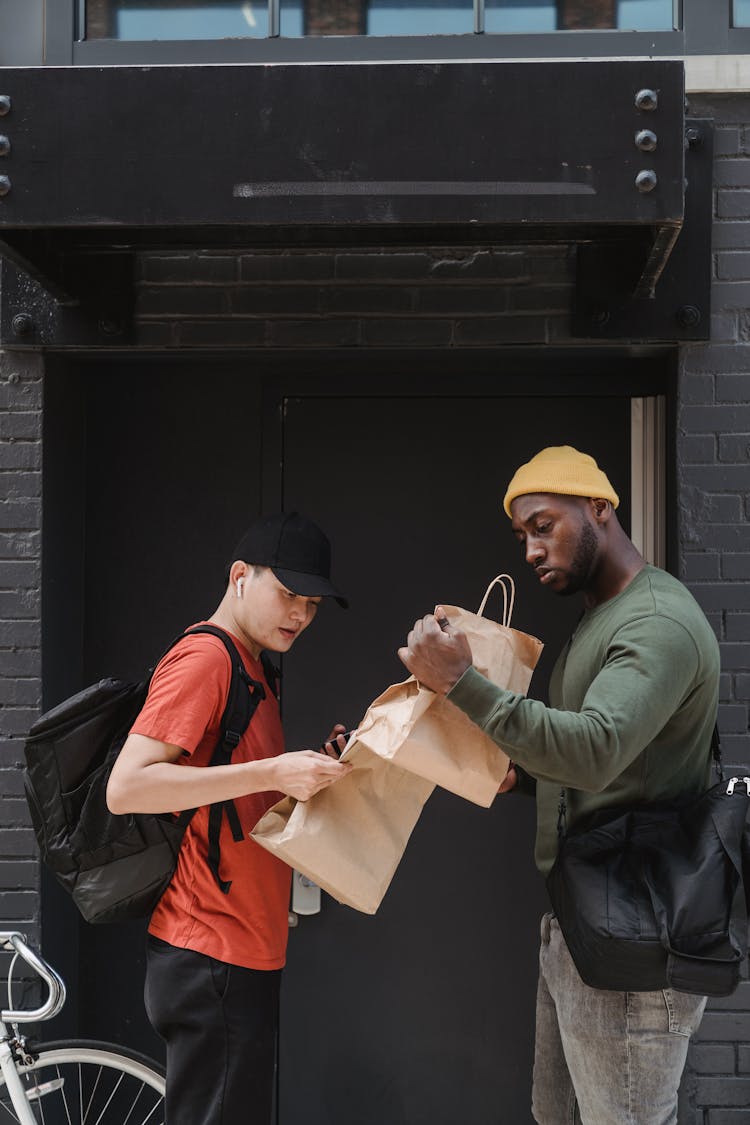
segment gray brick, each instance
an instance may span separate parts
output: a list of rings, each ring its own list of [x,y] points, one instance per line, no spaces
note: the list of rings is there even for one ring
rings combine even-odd
[[[714,250],[718,251],[723,249],[736,250],[750,247],[750,223],[739,221],[726,221],[713,224],[712,243]]]
[[[38,649],[0,649],[0,676],[31,676],[38,675],[41,667],[41,655]]]
[[[318,314],[322,309],[320,287],[314,286],[275,285],[277,286],[247,286],[233,289],[229,295],[232,314],[275,317],[275,316],[291,316],[300,317],[310,314]]]
[[[38,910],[38,894],[34,891],[0,891],[0,923],[34,921]]]
[[[183,346],[208,347],[220,348],[237,346],[244,347],[258,346],[264,342],[265,334],[265,325],[264,321],[248,318],[242,318],[198,321],[181,321],[176,326],[177,342]]]
[[[718,192],[717,207],[717,214],[720,219],[745,219],[750,218],[750,190],[733,190],[723,189]]]
[[[706,516],[709,522],[722,523],[728,523],[734,521],[739,521],[743,519],[743,505],[742,498],[738,495],[728,495],[720,494],[716,495],[706,494]]]
[[[723,760],[731,766],[738,763],[745,763],[735,771],[743,776],[750,771],[750,750],[747,735],[726,734],[722,739]]]
[[[715,1011],[750,1011],[750,982],[743,980],[735,992],[726,997],[711,998],[710,1003],[710,1010]]]
[[[706,1125],[748,1125],[748,1113],[746,1108],[710,1108],[707,1112]],[[702,1121],[699,1125],[703,1125]]]
[[[30,727],[38,715],[38,709],[26,706],[6,705],[2,704],[0,708],[0,729],[5,736],[17,736],[25,737]]]
[[[750,279],[750,251],[722,251],[717,255],[716,264],[716,275],[719,279],[732,281],[739,280],[744,281]]]
[[[721,673],[719,681],[719,698],[721,702],[730,702],[734,700],[734,688],[731,674],[727,673]]]
[[[739,127],[735,126],[729,127],[719,127],[715,129],[714,138],[714,153],[718,157],[738,155],[742,152],[741,143],[741,132]]]
[[[27,530],[17,531],[0,531],[0,558],[9,560],[38,556],[40,551],[40,533],[37,529]]]
[[[6,797],[0,794],[0,823],[7,828],[16,826],[21,827],[31,827],[31,820],[25,799],[14,797]]]
[[[451,321],[446,320],[391,318],[363,322],[364,342],[371,345],[384,346],[448,346],[451,341],[453,326]]]
[[[7,529],[34,529],[39,527],[41,522],[41,498],[30,498],[25,500],[0,502],[0,528]]]
[[[708,522],[708,510],[699,513],[698,522],[694,527],[685,527],[685,544],[690,547],[699,546],[707,550],[717,550],[735,552],[747,551],[750,547],[750,524],[745,522],[739,523],[714,523]],[[726,608],[743,608],[739,605],[731,605],[727,604]]]
[[[9,441],[36,441],[40,439],[41,433],[41,421],[39,412],[19,411],[1,411],[0,416],[0,440]]]
[[[39,590],[0,590],[0,618],[29,619],[38,617],[41,604],[41,594]]]
[[[722,704],[719,709],[719,726],[722,733],[745,733],[748,729],[748,708],[740,704]],[[746,996],[742,1002],[746,1007],[750,1008],[750,1002]]]
[[[684,466],[682,473],[683,482],[701,489],[705,494],[710,495],[725,491],[731,491],[745,493],[750,487],[750,466],[744,465],[721,465],[696,467]],[[713,410],[718,411],[726,408],[706,408],[693,408],[699,410]]]
[[[38,847],[33,829],[29,827],[10,828],[3,826],[0,830],[0,858],[19,856],[27,856],[33,859],[38,853]]]
[[[527,287],[518,286],[510,290],[508,294],[508,311],[528,312],[526,311],[545,312],[556,315],[569,312],[572,306],[574,291],[572,286],[540,286],[536,285]]]
[[[712,297],[713,307],[722,310],[732,309],[745,310],[750,303],[750,281],[739,280],[735,281],[728,281],[717,280],[712,287]]]
[[[734,680],[734,690],[736,698],[746,700],[750,700],[750,674],[746,673],[740,673],[735,675]]]
[[[739,613],[727,614],[726,629],[726,639],[730,641],[750,641],[750,613]]]
[[[32,859],[20,859],[14,860],[4,859],[0,866],[0,891],[15,890],[36,890],[39,885],[39,863]]]
[[[5,648],[15,646],[22,648],[30,648],[37,647],[41,640],[41,626],[38,620],[0,620],[0,647]]]
[[[11,679],[1,678],[0,683],[0,704],[4,704],[39,707],[41,701],[41,682],[39,678]]]
[[[138,346],[162,348],[177,344],[173,321],[162,322],[153,320],[141,320],[136,323],[136,341]]]
[[[717,374],[715,382],[716,402],[721,403],[750,403],[750,375],[735,374],[731,375],[723,374]]]
[[[715,185],[721,188],[750,188],[750,162],[746,159],[723,159],[715,162],[714,169],[714,179]],[[721,198],[721,190],[718,197]]]
[[[739,1073],[750,1073],[750,1044],[738,1044],[737,1051],[737,1069]]]
[[[720,646],[721,652],[721,665],[726,670],[743,670],[750,667],[750,643],[738,643],[722,642]]]
[[[309,281],[332,279],[334,272],[334,256],[326,253],[281,253],[273,254],[263,253],[242,256],[240,260],[240,276],[243,281],[274,281],[278,280],[297,281]]]
[[[720,1107],[725,1106],[729,1107],[750,1106],[750,1078],[731,1078],[727,1077],[715,1078],[700,1077],[697,1082],[697,1100],[700,1104]]]
[[[0,473],[0,495],[5,496],[8,501],[18,501],[26,499],[41,497],[42,485],[42,474],[38,471],[5,471]]]
[[[735,581],[746,581],[750,580],[750,553],[725,553],[721,559],[721,572],[724,579]]]
[[[683,369],[686,374],[740,373],[745,375],[750,369],[750,344],[704,344],[689,346],[684,349]],[[680,393],[682,394],[682,384],[684,380],[681,380]]]
[[[687,435],[680,438],[678,444],[678,453],[681,464],[700,464],[713,463],[716,458],[716,434],[701,434],[699,435]]]
[[[41,467],[41,442],[19,442],[0,443],[0,469],[35,469]]]
[[[0,739],[0,768],[5,770],[22,768],[24,765],[23,741],[18,739],[9,738],[5,739]]]
[[[717,1042],[732,1042],[741,1041],[750,1042],[750,1012],[719,1012],[707,1011],[702,1020],[700,1030],[700,1041]]]
[[[684,374],[680,382],[680,404],[710,404],[714,402],[715,391],[714,376],[707,374]]]
[[[708,583],[706,584],[693,584],[690,589],[704,611],[708,611],[732,609],[739,610],[750,610],[750,583],[724,583],[718,584]]]
[[[719,435],[719,460],[723,462],[745,462],[750,460],[750,434],[734,434],[732,435]]]
[[[714,313],[711,318],[710,337],[713,342],[723,342],[736,341],[742,331],[743,315],[734,310]],[[750,339],[750,335],[741,337],[746,340]]]
[[[689,1057],[689,1065],[691,1069],[700,1074],[735,1074],[735,1049],[733,1045],[725,1044],[696,1044],[691,1045]]]
[[[36,587],[40,581],[40,568],[38,560],[25,559],[21,560],[8,560],[0,559],[0,588],[13,589]]]
[[[686,552],[682,555],[680,576],[685,582],[698,581],[708,581],[720,578],[720,564],[721,556],[717,553],[704,553]]]

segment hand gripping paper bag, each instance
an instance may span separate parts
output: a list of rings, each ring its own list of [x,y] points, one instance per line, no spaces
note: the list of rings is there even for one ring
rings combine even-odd
[[[368,914],[375,913],[391,881],[413,829],[439,775],[441,785],[486,806],[490,804],[507,769],[508,757],[455,707],[411,679],[388,688],[369,708],[341,758],[352,762],[352,772],[305,803],[287,797],[267,812],[252,831],[253,839],[342,902]],[[476,668],[499,685],[524,693],[541,650],[541,642],[509,628],[514,587],[510,578],[511,603],[504,585],[503,624],[482,617],[490,590],[508,576],[500,576],[491,583],[477,615],[455,607],[445,607],[450,622],[467,631]]]
[[[395,685],[374,702],[357,731],[357,740],[384,759],[483,807],[490,806],[507,771],[509,759],[499,746],[450,701],[422,687],[412,678]],[[476,615],[456,606],[443,606],[450,624],[465,633],[471,648],[474,667],[496,685],[525,695],[543,647],[537,638],[510,628],[515,596],[514,580],[507,575],[499,575],[490,583]],[[500,585],[503,595],[503,615],[501,624],[483,616],[489,595],[495,585]]]
[[[302,803],[289,796],[275,805],[262,817],[251,833],[256,842],[302,873],[340,902],[368,914],[375,913],[390,883],[423,807],[434,788],[433,784],[382,759],[356,741],[351,741],[340,758],[352,762],[353,769],[346,776]]]

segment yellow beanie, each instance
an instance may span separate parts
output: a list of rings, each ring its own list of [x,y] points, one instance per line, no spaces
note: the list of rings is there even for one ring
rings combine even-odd
[[[593,457],[566,445],[545,448],[517,470],[508,486],[503,503],[506,514],[511,516],[510,505],[517,496],[534,493],[548,493],[608,499],[616,509],[620,501],[610,482]]]

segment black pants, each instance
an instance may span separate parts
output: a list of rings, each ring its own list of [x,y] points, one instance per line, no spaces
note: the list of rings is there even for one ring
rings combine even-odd
[[[151,1024],[167,1043],[166,1125],[271,1125],[279,989],[281,970],[263,971],[233,966],[204,955],[172,946],[148,935],[145,1007]]]

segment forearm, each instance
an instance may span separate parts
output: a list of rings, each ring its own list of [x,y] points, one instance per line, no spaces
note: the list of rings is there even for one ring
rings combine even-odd
[[[176,812],[259,792],[280,789],[278,758],[269,759],[206,768],[166,761],[157,761],[131,767],[125,766],[113,770],[107,790],[107,802],[111,811],[117,813],[153,813]]]

